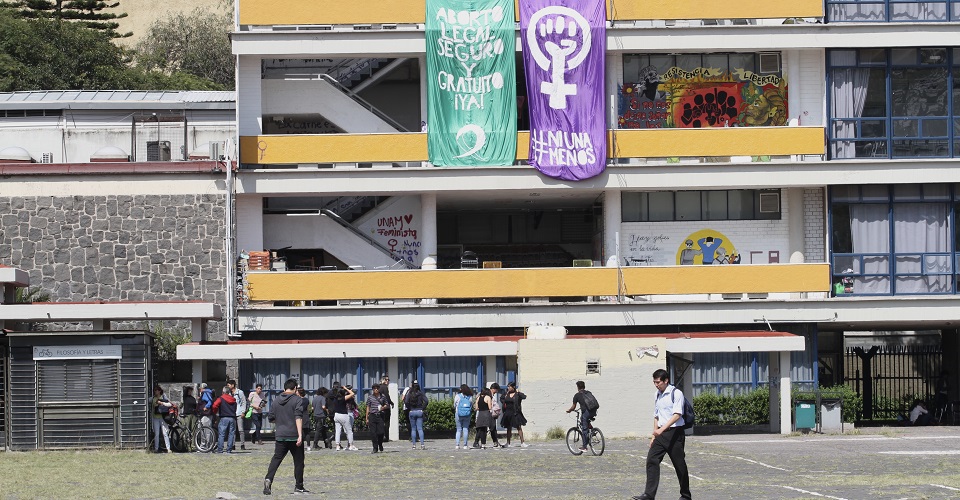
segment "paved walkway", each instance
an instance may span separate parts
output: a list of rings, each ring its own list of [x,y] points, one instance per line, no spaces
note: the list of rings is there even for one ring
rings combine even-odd
[[[696,436],[688,438],[687,449],[693,495],[698,499],[960,499],[960,427],[929,427],[925,428],[865,428],[854,434],[789,436],[767,434]],[[628,498],[642,491],[647,440],[608,440],[606,452],[600,457],[571,455],[561,441],[534,442],[530,447],[480,450],[455,450],[452,440],[430,440],[426,450],[412,450],[406,441],[386,443],[386,453],[372,455],[369,442],[357,442],[360,452],[313,451],[307,454],[306,485],[315,498],[533,498]],[[274,447],[270,444],[233,456],[202,456],[201,461],[234,461],[252,488],[226,490],[244,499],[260,495],[260,481]],[[679,496],[676,478],[667,458],[662,469],[660,498],[673,499]],[[273,494],[286,496],[293,488],[292,467],[288,456],[277,477]],[[384,487],[370,490],[371,481]]]

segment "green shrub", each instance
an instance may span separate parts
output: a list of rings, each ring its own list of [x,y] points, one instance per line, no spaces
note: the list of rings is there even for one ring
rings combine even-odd
[[[440,431],[444,432],[449,431],[455,432],[456,426],[453,404],[452,400],[446,399],[434,399],[429,401],[426,410],[426,416],[423,429],[431,431]]]
[[[759,388],[751,392],[734,396],[709,393],[703,393],[695,397],[693,401],[697,425],[754,425],[767,423],[769,419],[769,390],[765,388]]]
[[[549,428],[546,432],[546,438],[552,440],[560,440],[565,438],[565,431],[560,425],[556,425]]]

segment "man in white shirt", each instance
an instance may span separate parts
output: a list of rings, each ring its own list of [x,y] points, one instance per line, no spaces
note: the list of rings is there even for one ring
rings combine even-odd
[[[657,390],[654,417],[654,431],[650,442],[646,465],[647,476],[645,490],[642,495],[633,497],[634,500],[655,500],[660,478],[660,465],[665,455],[669,455],[679,480],[681,499],[691,499],[688,470],[685,461],[685,441],[683,413],[684,396],[682,392],[670,384],[669,372],[659,368],[653,374],[653,382]]]

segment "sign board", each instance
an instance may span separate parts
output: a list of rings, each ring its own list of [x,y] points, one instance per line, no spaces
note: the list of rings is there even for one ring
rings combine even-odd
[[[33,360],[91,359],[122,359],[122,346],[118,345],[91,345],[85,346],[82,345],[78,346],[33,346]]]

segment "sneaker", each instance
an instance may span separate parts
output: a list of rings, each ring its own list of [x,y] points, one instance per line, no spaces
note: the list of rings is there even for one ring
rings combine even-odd
[[[501,448],[506,448],[510,447],[510,443],[506,443],[506,444],[501,445]]]
[[[252,435],[255,434],[256,430],[255,429],[251,429],[248,433]]]
[[[581,447],[580,449],[579,447],[579,451],[584,452],[588,451],[588,448],[584,447]]]
[[[413,450],[417,449],[417,448],[416,444],[412,444],[412,449],[415,449]]]
[[[345,449],[340,445],[338,443],[336,450],[336,451],[340,452],[338,451],[342,451]]]
[[[458,444],[456,447],[456,450],[459,450],[461,448]]]
[[[296,494],[309,494],[310,492],[309,490],[305,489],[306,488],[302,486],[299,486],[295,487],[294,492]]]
[[[306,447],[306,451],[309,452],[312,450],[311,446],[307,445]]]
[[[358,451],[358,447],[357,449],[354,445],[350,445],[348,448],[349,451]]]
[[[271,495],[271,489],[272,481],[269,479],[264,479],[264,483],[263,492],[264,495]]]
[[[478,444],[474,444],[472,447],[472,449],[481,449],[481,446]]]
[[[242,450],[246,450],[245,445],[241,444],[241,445],[240,449]]]
[[[373,449],[372,452],[372,454],[376,454],[380,451],[377,449]]]
[[[424,450],[426,449],[424,444],[422,442],[420,445],[420,450]]]
[[[530,445],[524,442],[525,443],[521,443],[520,446],[522,448],[526,448],[530,446]]]

